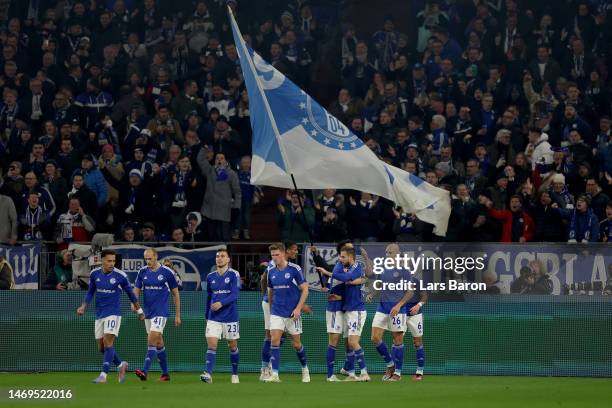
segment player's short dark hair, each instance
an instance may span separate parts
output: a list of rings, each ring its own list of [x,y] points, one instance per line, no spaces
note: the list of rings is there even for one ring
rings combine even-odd
[[[278,251],[285,252],[286,250],[285,246],[283,243],[279,242],[277,243],[271,244],[268,248],[269,251],[271,252],[275,250],[280,250]]]
[[[225,252],[229,258],[230,256],[230,254],[228,249],[226,248],[221,248],[217,250],[216,253],[223,252]]]
[[[345,252],[349,257],[356,258],[356,253],[355,248],[351,247],[344,246],[341,250],[341,252]]]
[[[297,242],[291,240],[287,240],[283,242],[283,246],[284,245],[286,249],[291,248],[293,246],[297,246]]]
[[[117,255],[116,251],[115,251],[111,249],[105,249],[101,251],[101,258],[105,258],[105,257],[110,255],[115,256]]]

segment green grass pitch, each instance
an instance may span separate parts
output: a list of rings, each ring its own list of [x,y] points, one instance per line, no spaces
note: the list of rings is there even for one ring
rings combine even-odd
[[[0,407],[16,407],[45,406],[132,408],[141,407],[223,407],[248,408],[285,406],[293,408],[330,407],[413,407],[417,408],[440,407],[548,407],[610,407],[612,380],[591,378],[446,376],[426,376],[422,382],[415,382],[407,375],[398,383],[383,383],[378,374],[372,376],[373,381],[369,383],[326,383],[324,375],[313,375],[311,384],[301,384],[299,375],[291,374],[281,375],[282,384],[263,384],[258,381],[258,374],[241,374],[241,384],[230,384],[229,374],[215,374],[213,385],[199,382],[199,373],[172,373],[172,381],[168,383],[157,383],[158,373],[152,373],[148,382],[141,382],[132,373],[124,384],[117,384],[116,373],[110,373],[108,384],[92,384],[88,382],[98,373],[80,373],[0,374]],[[8,399],[8,389],[71,389],[75,396],[68,402],[54,402],[16,401]]]

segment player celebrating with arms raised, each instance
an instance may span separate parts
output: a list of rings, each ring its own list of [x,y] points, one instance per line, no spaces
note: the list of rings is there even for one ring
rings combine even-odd
[[[275,267],[268,271],[268,299],[270,307],[271,360],[272,364],[272,374],[264,379],[265,382],[280,382],[279,376],[280,358],[280,343],[282,334],[286,331],[292,336],[292,343],[302,367],[302,382],[310,382],[310,378],[305,351],[300,338],[302,331],[301,311],[308,296],[308,285],[299,266],[287,261],[285,247],[282,243],[270,245],[269,249]]]
[[[219,249],[216,254],[216,270],[207,275],[207,307],[206,314],[207,318],[206,335],[208,349],[206,356],[206,369],[200,376],[201,381],[212,384],[212,374],[214,369],[216,357],[216,351],[219,339],[223,338],[227,339],[232,369],[231,383],[239,383],[238,371],[239,353],[237,342],[239,338],[239,317],[237,304],[240,288],[240,276],[237,271],[229,267],[230,257],[227,249]]]
[[[144,251],[144,256],[147,266],[141,269],[138,273],[135,283],[134,292],[137,298],[142,290],[144,298],[145,326],[148,336],[147,340],[148,346],[143,369],[135,369],[135,374],[143,381],[147,381],[147,376],[153,360],[157,354],[162,373],[159,381],[169,381],[168,368],[163,333],[168,317],[168,296],[171,291],[174,300],[175,310],[175,326],[177,327],[181,325],[180,299],[178,287],[178,283],[172,270],[159,262],[157,251],[153,248],[149,248]]]
[[[98,377],[91,382],[97,383],[106,383],[111,362],[117,365],[119,382],[124,382],[128,366],[127,361],[122,361],[117,355],[114,348],[114,342],[119,333],[121,322],[121,292],[125,291],[140,319],[144,320],[144,314],[133,291],[125,273],[115,267],[116,253],[108,249],[101,251],[102,266],[93,270],[90,275],[90,281],[88,290],[84,300],[77,310],[77,315],[82,315],[95,296],[96,300],[95,307],[96,311],[95,330],[95,337],[97,341],[99,350],[104,353],[102,371]]]

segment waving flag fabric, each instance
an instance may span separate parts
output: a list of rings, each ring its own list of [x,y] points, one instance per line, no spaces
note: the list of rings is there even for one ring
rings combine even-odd
[[[419,178],[379,160],[369,148],[339,120],[330,114],[308,95],[245,44],[235,20],[230,10],[231,25],[249,97],[250,118],[253,131],[253,152],[251,184],[292,188],[291,174],[295,177],[299,188],[312,189],[337,188],[360,190],[388,198],[403,208],[406,213],[415,213],[418,218],[435,226],[434,233],[445,236],[450,212],[450,198],[447,191],[430,185]]]

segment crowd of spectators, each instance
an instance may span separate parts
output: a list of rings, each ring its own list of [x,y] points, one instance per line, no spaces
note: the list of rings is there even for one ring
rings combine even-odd
[[[228,4],[234,11],[247,43],[279,70],[312,95],[336,94],[327,107],[382,159],[452,192],[452,211],[446,241],[559,242],[612,241],[612,170],[611,89],[608,68],[612,66],[612,1],[429,0],[412,2],[416,26],[387,15],[381,27],[356,27],[340,12],[351,2],[180,0],[171,2],[150,0],[22,0],[0,3],[0,92],[0,242],[52,240],[64,245],[74,241],[89,241],[95,232],[109,232],[126,241],[225,241],[250,238],[251,208],[261,199],[261,191],[250,184],[251,138],[249,103],[225,8]],[[357,241],[437,241],[429,226],[387,200],[364,192],[327,190],[319,191],[287,191],[276,204],[282,239],[336,241],[349,237]]]

